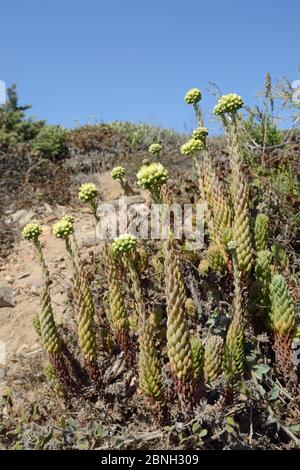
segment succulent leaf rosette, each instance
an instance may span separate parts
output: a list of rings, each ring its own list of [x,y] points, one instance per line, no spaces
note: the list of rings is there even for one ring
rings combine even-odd
[[[231,114],[235,114],[238,110],[242,108],[244,103],[243,102],[242,98],[238,95],[234,93],[230,93],[232,94],[223,95],[219,100],[217,104],[214,109],[214,114],[221,116],[227,113]]]
[[[120,256],[124,254],[130,254],[135,247],[136,247],[137,241],[136,237],[130,234],[123,234],[116,238],[112,244],[112,252],[114,256]]]
[[[138,184],[141,188],[151,190],[155,190],[159,189],[162,185],[166,183],[168,179],[168,172],[161,163],[153,163],[149,165],[143,165],[137,174],[137,180]]]
[[[85,183],[81,185],[79,192],[79,199],[83,202],[90,202],[94,200],[97,196],[98,195],[98,191],[94,183]]]
[[[52,229],[53,233],[57,238],[62,239],[68,239],[70,235],[74,233],[74,218],[71,216],[65,216],[65,217],[55,224],[54,224]]]
[[[111,172],[111,175],[113,179],[121,181],[125,174],[125,170],[124,167],[120,166],[116,167],[114,167]]]
[[[150,153],[155,156],[159,156],[161,152],[162,148],[162,146],[158,143],[152,143],[149,147],[149,153]]]
[[[188,104],[196,104],[200,101],[202,96],[201,91],[197,88],[191,88],[186,94],[184,98],[185,102]]]
[[[201,140],[194,138],[191,139],[186,142],[186,143],[181,146],[181,153],[184,155],[189,156],[187,155],[192,155],[203,150],[204,146],[203,142]]]
[[[32,241],[37,241],[42,232],[42,229],[40,225],[32,223],[31,223],[27,225],[26,226],[22,231],[22,235],[25,240]]]

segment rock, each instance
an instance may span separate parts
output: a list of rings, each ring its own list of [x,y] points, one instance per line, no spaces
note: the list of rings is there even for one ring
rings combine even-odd
[[[81,237],[81,245],[84,247],[88,248],[96,246],[98,243],[95,232],[95,229],[94,231],[86,233],[84,233]]]
[[[4,286],[0,286],[0,308],[5,307],[15,307],[15,305],[12,299],[13,293],[13,289],[9,287]]]
[[[30,273],[22,273],[16,277],[18,278],[16,279],[20,280],[30,276]]]
[[[53,215],[46,217],[43,221],[44,224],[49,224],[57,220],[57,216]]]
[[[11,215],[11,218],[13,223],[17,223],[21,226],[25,226],[27,224],[35,217],[35,213],[31,210],[20,209]]]
[[[52,213],[54,212],[52,208],[48,203],[44,203],[44,208],[45,206],[46,213],[50,214],[54,214]]]

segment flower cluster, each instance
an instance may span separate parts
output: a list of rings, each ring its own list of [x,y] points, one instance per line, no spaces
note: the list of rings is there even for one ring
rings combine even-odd
[[[137,174],[137,178],[138,184],[141,188],[146,189],[152,190],[153,189],[157,189],[167,182],[168,178],[168,172],[161,163],[153,163],[149,165],[143,165]]]
[[[197,88],[193,88],[188,91],[185,96],[184,99],[187,104],[196,104],[200,101],[202,96],[200,90]]]
[[[219,115],[223,115],[226,113],[232,113],[230,114],[236,113],[239,109],[243,107],[243,102],[242,98],[238,95],[233,93],[234,94],[231,94],[223,95],[219,100],[217,104],[214,109],[214,114]]]
[[[191,139],[181,146],[181,153],[184,155],[189,155],[193,154],[202,150],[204,146],[202,141],[198,139],[194,138]]]
[[[111,175],[113,179],[121,181],[125,174],[125,170],[124,167],[120,166],[116,167],[114,167],[111,172]]]
[[[193,138],[197,140],[199,140],[204,143],[205,143],[206,138],[208,134],[208,132],[207,128],[203,127],[198,127],[197,129],[193,130],[192,135]]]
[[[79,199],[83,202],[89,202],[96,198],[98,194],[98,192],[96,186],[92,183],[85,183],[81,185],[79,192]]]
[[[130,252],[135,247],[137,243],[137,238],[130,234],[123,234],[116,238],[112,244],[112,252],[115,256]]]
[[[151,155],[159,156],[162,149],[161,145],[158,143],[152,143],[149,147],[149,153],[153,154]]]
[[[74,218],[71,216],[66,215],[65,217],[55,224],[53,226],[52,230],[54,235],[58,238],[63,239],[67,239],[73,232],[74,234]]]
[[[40,225],[31,223],[27,225],[26,226],[22,231],[22,234],[23,238],[29,241],[37,241],[42,232],[42,229]]]

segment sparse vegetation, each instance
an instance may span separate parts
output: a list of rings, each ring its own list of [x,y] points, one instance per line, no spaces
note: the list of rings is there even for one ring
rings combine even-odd
[[[225,143],[223,153],[226,157],[221,162],[215,157],[214,144],[203,121],[200,90],[194,88],[185,95],[185,102],[194,108],[199,126],[184,140],[173,132],[151,126],[117,122],[109,125],[86,126],[66,133],[62,128],[42,124],[31,140],[30,147],[66,170],[73,185],[72,172],[65,169],[76,153],[95,152],[103,145],[97,137],[120,138],[135,164],[123,156],[111,158],[109,168],[112,179],[118,180],[125,195],[141,189],[147,193],[148,205],[156,203],[166,205],[202,202],[205,207],[204,248],[189,250],[185,239],[176,239],[172,222],[164,240],[140,240],[126,230],[113,240],[101,240],[91,263],[83,259],[76,231],[76,218],[66,215],[52,226],[53,235],[65,245],[71,282],[66,309],[72,314],[58,323],[51,298],[52,276],[45,260],[41,226],[32,222],[22,230],[23,237],[33,244],[43,275],[39,314],[34,316],[34,327],[44,352],[31,363],[27,362],[21,374],[35,376],[32,386],[37,388],[34,405],[16,412],[14,384],[3,394],[0,409],[0,447],[17,449],[30,448],[39,449],[163,447],[196,448],[299,448],[300,441],[299,302],[299,221],[300,189],[291,159],[281,158],[279,164],[268,158],[268,148],[284,143],[284,134],[269,120],[273,110],[270,76],[266,78],[266,106],[259,122],[256,113],[245,119],[242,114],[243,99],[235,94],[222,95],[213,110],[224,127]],[[95,224],[103,222],[97,208],[102,189],[95,182],[84,181],[72,202],[77,211],[88,207]],[[5,146],[10,149],[25,138],[6,128]],[[250,153],[253,139],[260,149],[260,159]],[[168,154],[172,142],[177,147]],[[64,158],[68,153],[71,157],[64,165]],[[180,158],[180,176],[176,170]],[[289,149],[287,141],[282,151]]]

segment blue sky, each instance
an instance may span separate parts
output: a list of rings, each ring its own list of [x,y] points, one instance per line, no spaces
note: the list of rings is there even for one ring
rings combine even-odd
[[[78,119],[82,124],[94,119],[101,121],[122,120],[150,122],[181,130],[192,125],[194,112],[182,101],[186,90],[198,86],[204,93],[203,105],[208,119],[215,100],[206,90],[210,81],[216,82],[224,93],[235,92],[241,94],[247,104],[254,105],[256,92],[263,87],[265,73],[269,71],[275,79],[285,75],[292,80],[299,79],[299,30],[300,0],[213,0],[209,1],[191,0],[0,0],[0,78],[8,84],[17,82],[21,102],[33,104],[32,114],[49,122],[75,126]]]

